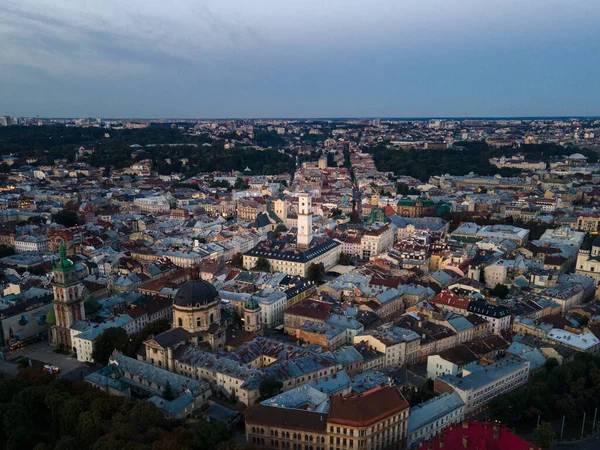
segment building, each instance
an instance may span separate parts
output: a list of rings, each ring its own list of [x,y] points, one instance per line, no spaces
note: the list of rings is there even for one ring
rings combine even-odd
[[[264,401],[250,408],[245,412],[246,432],[246,441],[251,445],[264,448],[281,449],[295,449],[299,450],[311,447],[315,450],[328,450],[327,429],[327,417],[328,395],[319,391],[311,386],[306,385]]]
[[[162,196],[157,196],[142,198],[138,198],[134,199],[134,205],[139,208],[140,212],[147,214],[162,214],[169,213],[170,209],[170,204],[167,198],[161,195]]]
[[[108,394],[129,397],[144,398],[154,404],[167,415],[172,418],[189,418],[193,412],[205,404],[212,393],[210,385],[205,380],[196,380],[156,367],[152,365],[123,355],[115,352],[110,358],[106,367],[85,377],[86,382]],[[172,398],[167,398],[166,389],[170,389]]]
[[[45,236],[22,235],[14,238],[14,247],[16,253],[35,252],[45,252],[49,250],[47,237]]]
[[[504,240],[504,239],[512,241],[520,247],[526,244],[529,236],[529,230],[509,225],[487,225],[483,226],[472,222],[463,222],[451,235],[453,239],[465,242],[476,242],[482,240],[495,239]]]
[[[47,317],[53,309],[52,295],[43,295],[38,297],[23,299],[8,307],[0,309],[0,347],[8,346],[18,343],[27,343],[39,337],[48,330]]]
[[[435,216],[436,208],[435,210],[435,205],[432,200],[419,198],[415,200],[411,199],[402,199],[398,201],[396,210],[398,215],[402,217],[414,217]]]
[[[265,258],[269,263],[272,271],[281,272],[290,275],[298,275],[306,278],[308,271],[308,267],[312,264],[317,264],[322,263],[326,271],[334,267],[338,262],[341,249],[339,243],[333,240],[326,238],[314,238],[308,249],[302,249],[292,243],[286,237],[275,240],[262,242],[252,249],[244,254],[243,259],[243,264],[245,269],[252,269],[260,257]]]
[[[411,448],[417,446],[423,442],[431,440],[450,426],[460,424],[464,419],[464,402],[456,392],[443,394],[411,408],[408,423],[408,432],[407,447]]]
[[[136,333],[142,330],[147,325],[161,319],[172,321],[173,313],[172,300],[165,297],[153,297],[147,301],[136,305],[131,309],[127,311],[127,315],[133,319],[132,326],[132,333]]]
[[[450,426],[444,429],[437,437],[430,441],[421,444],[420,448],[431,450],[509,450],[541,450],[541,448],[513,434],[510,429],[496,422],[493,423],[471,421],[464,422],[459,426]]]
[[[477,363],[479,358],[467,347],[463,345],[457,345],[456,347],[445,350],[435,355],[429,355],[427,359],[427,377],[433,380],[442,375],[448,374],[456,376],[462,376],[464,367],[465,369]]]
[[[380,386],[357,395],[349,397],[332,396],[329,411],[327,418],[327,430],[329,449],[335,449],[346,450],[363,448],[368,449],[400,449],[404,448],[407,436],[409,409],[409,405],[396,386]]]
[[[600,235],[591,242],[589,241],[584,242],[578,252],[576,263],[576,273],[587,276],[593,279],[596,287],[600,281]]]
[[[70,329],[72,324],[76,322],[85,320],[84,297],[84,287],[79,278],[75,266],[72,261],[67,258],[66,251],[66,246],[63,242],[59,247],[60,258],[53,271],[53,282],[52,282],[54,297],[53,301],[56,324],[51,327],[50,334],[50,344],[58,347],[76,351],[72,346]]]
[[[494,305],[489,303],[484,300],[474,300],[469,303],[467,310],[470,313],[478,316],[490,323],[490,331],[494,334],[499,334],[505,330],[509,330],[511,326],[511,314],[507,307],[500,305]]]
[[[300,193],[298,196],[298,227],[297,242],[298,248],[304,249],[308,249],[313,239],[312,222],[312,207],[310,194]]]
[[[181,328],[191,334],[195,335],[200,342],[205,342],[214,350],[224,349],[225,339],[225,327],[221,326],[221,300],[217,291],[211,283],[198,278],[198,272],[194,272],[193,278],[180,287],[173,301],[173,327]]]
[[[465,404],[465,416],[469,417],[483,411],[487,404],[500,395],[516,389],[528,382],[530,362],[516,357],[507,357],[501,360],[486,366],[480,364],[472,366],[468,370],[463,370],[463,377],[452,375],[443,375],[435,379],[433,389],[437,392],[457,392]]]
[[[374,350],[385,355],[384,367],[402,366],[408,362],[416,362],[418,359],[418,351],[420,348],[420,335],[411,330],[407,330],[390,324],[385,324],[373,330],[369,330],[354,337],[354,344],[363,344],[370,350]]]
[[[361,247],[361,253],[359,256],[366,259],[376,256],[391,249],[394,243],[395,233],[394,228],[389,224],[387,224],[382,226],[365,231],[360,241]]]
[[[600,214],[580,214],[577,219],[577,230],[584,232],[591,233],[595,233],[600,231]]]

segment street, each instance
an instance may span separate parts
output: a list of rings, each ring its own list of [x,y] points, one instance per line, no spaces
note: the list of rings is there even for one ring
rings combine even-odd
[[[86,375],[98,369],[97,368],[88,366],[69,356],[59,353],[54,352],[54,348],[49,346],[47,341],[41,341],[16,350],[5,353],[6,361],[0,361],[0,369],[6,374],[12,376],[16,376],[18,372],[18,365],[10,361],[21,357],[28,358],[39,361],[45,364],[50,364],[58,367],[61,372],[60,377],[73,380],[81,377],[81,372]]]

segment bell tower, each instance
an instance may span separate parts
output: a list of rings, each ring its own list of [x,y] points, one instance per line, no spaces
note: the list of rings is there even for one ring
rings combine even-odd
[[[50,339],[50,344],[68,349],[72,348],[70,328],[73,323],[79,320],[85,320],[85,315],[83,294],[84,288],[83,284],[79,280],[75,266],[72,261],[67,258],[67,249],[63,240],[59,246],[60,259],[53,269],[53,282],[52,282],[54,298],[53,302],[56,320],[56,324],[51,328]]]
[[[297,246],[300,248],[308,248],[313,239],[312,228],[312,208],[310,195],[306,193],[301,193],[298,197],[298,221]]]

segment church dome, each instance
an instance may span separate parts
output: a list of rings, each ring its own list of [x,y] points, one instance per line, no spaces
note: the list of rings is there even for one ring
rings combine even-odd
[[[204,306],[214,302],[218,299],[218,292],[212,284],[203,280],[192,280],[187,282],[180,288],[175,296],[174,303],[176,306],[185,307],[189,307]]]

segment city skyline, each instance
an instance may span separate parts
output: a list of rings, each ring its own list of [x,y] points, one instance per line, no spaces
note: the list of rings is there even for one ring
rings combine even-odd
[[[216,118],[285,117],[303,118],[344,117],[530,117],[597,116],[600,92],[593,80],[599,65],[594,59],[600,36],[593,19],[600,13],[599,3],[585,0],[570,4],[556,1],[506,2],[486,6],[475,2],[371,2],[367,4],[333,1],[323,5],[311,1],[274,4],[264,1],[198,5],[189,1],[159,2],[83,2],[76,5],[31,0],[18,3],[12,0],[0,7],[0,34],[4,43],[0,53],[3,62],[2,114],[50,117],[191,117]]]

